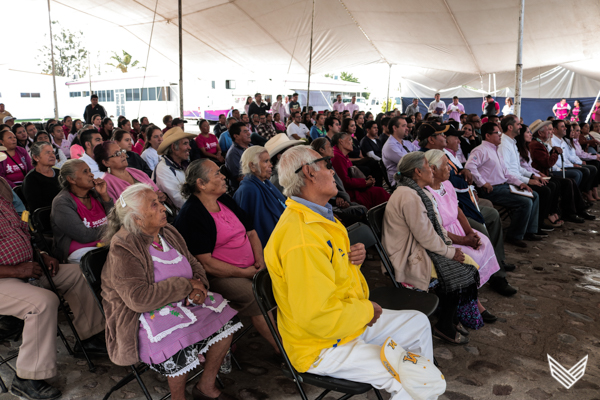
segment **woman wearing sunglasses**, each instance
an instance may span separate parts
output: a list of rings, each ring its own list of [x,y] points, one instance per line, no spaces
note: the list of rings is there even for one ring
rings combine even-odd
[[[128,167],[127,150],[123,149],[114,141],[108,141],[99,145],[94,148],[94,158],[100,170],[106,173],[103,178],[107,185],[107,191],[109,196],[113,201],[117,201],[123,191],[131,185],[138,183],[142,183],[150,185],[157,194],[160,202],[166,201],[166,195],[160,191],[154,182],[142,171],[134,168]]]

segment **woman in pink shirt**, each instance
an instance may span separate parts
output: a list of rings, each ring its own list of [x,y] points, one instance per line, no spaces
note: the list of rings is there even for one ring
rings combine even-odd
[[[17,139],[14,133],[10,129],[6,128],[0,134],[0,145],[5,147],[1,151],[7,155],[6,159],[0,163],[0,176],[7,180],[7,181],[12,188],[21,184],[29,171],[33,170],[33,168],[30,157],[25,149],[17,145]]]
[[[201,152],[203,157],[212,159],[215,163],[222,164],[226,161],[223,156],[216,136],[210,133],[210,125],[207,120],[201,119],[199,122],[200,134],[195,138],[197,145]]]

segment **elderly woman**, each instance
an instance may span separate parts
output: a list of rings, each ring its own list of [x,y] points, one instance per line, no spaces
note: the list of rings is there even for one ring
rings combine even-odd
[[[97,246],[101,239],[103,227],[106,223],[106,215],[113,206],[113,202],[107,192],[107,183],[101,179],[96,179],[85,161],[75,159],[67,161],[62,167],[59,178],[62,189],[52,202],[51,221],[56,256],[61,262],[78,263],[83,255]]]
[[[151,177],[153,171],[148,166],[138,153],[132,151],[132,140],[131,135],[129,132],[122,129],[118,129],[113,133],[112,140],[122,149],[126,151],[127,161],[128,166],[139,170],[144,172],[148,177]]]
[[[54,166],[60,169],[64,164],[67,160],[67,158],[61,149],[57,146],[51,142],[50,136],[47,132],[43,131],[38,131],[35,136],[34,143],[39,142],[51,143],[55,156],[56,162]],[[57,127],[57,132],[60,126],[56,125],[51,125],[51,128]]]
[[[233,197],[239,207],[244,210],[249,217],[253,220],[254,227],[263,247],[266,246],[269,237],[285,208],[285,204],[286,198],[269,180],[272,174],[272,163],[271,165],[269,154],[265,148],[260,146],[252,146],[245,150],[241,158],[241,169],[244,177]]]
[[[334,156],[332,160],[332,164],[336,173],[340,178],[352,201],[363,205],[369,209],[385,202],[391,197],[383,188],[375,186],[375,179],[371,175],[364,179],[364,176],[355,176],[358,175],[349,158],[348,155],[353,149],[352,137],[347,133],[340,133],[334,135],[331,143],[334,149]]]
[[[5,147],[0,149],[0,151],[4,152],[7,156],[5,160],[0,162],[0,176],[6,180],[12,188],[21,184],[29,171],[33,170],[30,157],[25,149],[17,145],[17,137],[8,127],[0,132],[0,146]]]
[[[459,304],[476,300],[479,283],[479,273],[473,260],[460,249],[453,247],[445,229],[439,223],[433,203],[433,197],[424,187],[434,184],[432,171],[424,152],[412,152],[402,158],[398,166],[398,172],[394,175],[398,185],[387,204],[383,224],[383,244],[391,259],[395,272],[395,279],[407,287],[425,291],[439,283],[439,289],[436,293],[440,299],[441,314],[434,328],[435,336],[450,343],[457,344],[465,344],[469,342],[468,333],[458,321],[457,312]]]
[[[433,172],[433,184],[426,187],[433,196],[435,206],[443,227],[447,232],[448,237],[452,240],[453,247],[459,248],[479,265],[480,280],[479,287],[486,283],[492,275],[501,268],[495,255],[493,246],[487,236],[471,228],[466,217],[458,205],[458,201],[454,186],[449,180],[450,176],[450,167],[447,156],[440,150],[429,150],[425,156]],[[485,322],[493,322],[497,319],[477,301],[478,309]]]
[[[160,202],[166,201],[166,195],[160,191],[154,182],[143,172],[137,169],[128,167],[126,151],[113,141],[106,141],[94,148],[94,158],[100,170],[106,173],[103,177],[107,185],[107,191],[112,200],[116,201],[124,190],[128,187],[137,183],[142,183],[151,186],[158,196]]]
[[[158,155],[157,150],[163,140],[163,134],[161,129],[155,125],[151,125],[146,128],[148,140],[144,145],[144,149],[141,155],[141,157],[147,164],[150,170],[154,171],[157,165],[160,160],[160,156]]]
[[[152,369],[166,376],[173,400],[185,400],[185,384],[188,373],[205,359],[204,372],[192,393],[195,399],[233,399],[218,390],[215,385],[216,375],[230,346],[232,335],[241,325],[234,310],[229,307],[221,295],[208,291],[209,285],[203,266],[187,251],[185,242],[176,229],[167,224],[165,209],[150,186],[142,184],[137,184],[127,188],[120,197],[115,208],[109,214],[108,228],[103,239],[105,243],[110,243],[110,251],[102,272],[102,295],[106,318],[107,348],[111,359],[115,364],[125,366],[134,364],[141,360]]]
[[[58,179],[60,170],[54,168],[56,158],[53,147],[47,142],[37,142],[32,145],[30,149],[34,170],[30,171],[25,178],[22,185],[23,194],[27,203],[29,210],[33,212],[39,208],[51,206],[54,198],[61,191],[61,187]]]
[[[228,299],[241,316],[251,317],[252,322],[260,334],[267,339],[277,353],[277,346],[259,309],[252,291],[252,278],[260,269],[265,268],[262,245],[250,218],[226,193],[227,187],[225,177],[221,174],[217,165],[208,159],[201,159],[191,162],[185,173],[185,181],[181,189],[182,196],[187,199],[173,224],[184,238],[190,252],[205,268],[212,288]]]

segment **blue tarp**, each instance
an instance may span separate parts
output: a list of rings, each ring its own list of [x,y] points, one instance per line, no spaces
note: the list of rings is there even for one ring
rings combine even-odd
[[[526,124],[530,124],[537,119],[545,120],[550,116],[554,115],[552,111],[553,106],[562,99],[522,98],[522,104],[521,115]],[[482,114],[481,106],[484,98],[460,98],[459,100],[463,105],[467,113],[471,113]],[[582,109],[579,115],[580,122],[584,121],[588,114],[594,102],[595,98],[590,97],[581,99],[569,98],[566,100],[573,108],[574,100],[580,100]],[[403,98],[402,101],[403,110],[412,103],[412,98]],[[494,98],[500,105],[500,114],[505,102],[505,97],[496,97]],[[423,116],[428,112],[426,107],[420,101],[419,109]],[[447,106],[452,102],[452,98],[440,98],[445,102]],[[432,98],[421,98],[427,105],[435,99]]]

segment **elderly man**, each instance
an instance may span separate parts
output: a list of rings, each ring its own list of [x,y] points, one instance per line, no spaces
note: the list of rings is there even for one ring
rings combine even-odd
[[[255,100],[250,104],[248,112],[249,115],[253,115],[256,114],[260,116],[260,115],[264,115],[268,112],[271,107],[271,103],[265,103],[262,101],[262,97],[261,93],[256,93],[254,97]]]
[[[13,206],[13,194],[7,182],[0,177],[0,238],[0,314],[14,317],[24,320],[23,338],[16,364],[17,371],[12,384],[11,391],[14,395],[29,399],[40,400],[58,399],[62,393],[44,381],[57,375],[56,327],[57,323],[58,298],[51,290],[44,289],[49,285],[39,264],[33,261],[33,254],[28,226],[19,216]],[[74,315],[73,322],[83,342],[83,348],[91,353],[106,354],[106,349],[101,340],[96,335],[104,330],[104,320],[80,271],[78,265],[59,265],[58,261],[47,254],[42,254],[43,261],[48,267],[58,289],[69,303]],[[40,284],[35,286],[27,281],[36,281]]]
[[[487,123],[482,126],[483,143],[472,151],[465,166],[472,172],[474,181],[480,189],[480,196],[489,200],[496,204],[512,209],[511,224],[507,232],[505,241],[519,247],[528,247],[524,240],[538,241],[543,238],[538,233],[539,197],[528,185],[509,173],[502,157],[498,152],[501,138],[498,126],[492,123]],[[524,195],[513,193],[510,184],[524,191]]]
[[[180,127],[173,127],[166,132],[163,137],[163,141],[157,149],[157,153],[162,156],[153,173],[152,178],[158,187],[163,193],[167,194],[177,208],[181,208],[186,201],[181,194],[181,186],[185,181],[185,171],[189,163],[190,149],[191,151],[190,139],[195,138],[195,134],[185,133]]]
[[[352,96],[351,100],[352,101],[345,106],[345,110],[349,112],[351,118],[355,117],[354,116],[354,113],[359,111],[359,107],[357,103],[356,105],[356,96]]]
[[[95,179],[101,178],[104,174],[104,172],[100,171],[98,165],[95,160],[94,155],[94,148],[98,145],[103,144],[102,136],[99,132],[94,129],[89,130],[85,131],[80,135],[80,143],[84,150],[84,154],[81,156],[81,160],[85,161],[88,166],[90,167],[90,171],[94,174]]]
[[[243,179],[243,175],[241,174],[240,163],[241,157],[243,153],[251,144],[251,136],[250,132],[245,124],[242,122],[240,123],[234,123],[229,130],[233,143],[226,156],[225,164],[231,175],[231,184],[236,190],[239,185],[239,182]]]
[[[91,117],[97,114],[103,119],[108,115],[104,107],[98,103],[98,98],[97,94],[92,94],[90,99],[92,104],[87,105],[84,111],[83,117],[86,124],[91,124],[92,122]]]
[[[446,114],[446,106],[444,101],[441,101],[441,97],[439,93],[436,93],[434,99],[430,104],[428,108],[428,112],[438,119],[439,122],[443,122],[443,116],[445,112]]]
[[[418,98],[414,98],[413,97],[412,102],[409,106],[408,105],[405,111],[407,116],[411,116],[419,112],[419,103],[418,105],[419,100]]]
[[[345,106],[342,100],[342,98],[341,94],[338,94],[336,98],[336,102],[334,102],[333,106],[333,110],[335,111],[342,112],[345,110]]]
[[[367,256],[363,244],[350,245],[346,229],[334,216],[328,200],[338,192],[329,160],[305,145],[289,149],[281,158],[279,168],[280,179],[287,197],[286,208],[273,232],[265,250],[265,262],[273,282],[273,292],[278,305],[278,327],[292,365],[299,371],[368,383],[391,394],[393,400],[410,398],[400,382],[384,368],[380,358],[381,346],[389,336],[403,348],[432,360],[432,342],[429,321],[425,315],[416,311],[400,311],[384,310],[376,303],[369,301],[369,289],[359,267]]]

